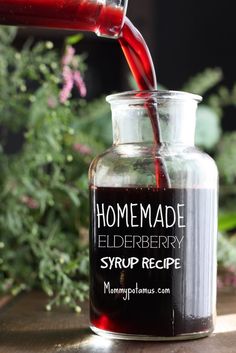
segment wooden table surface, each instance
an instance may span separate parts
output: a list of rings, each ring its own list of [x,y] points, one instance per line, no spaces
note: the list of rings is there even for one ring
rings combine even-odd
[[[0,353],[32,353],[36,352],[45,353],[110,353],[152,353],[156,352],[161,353],[236,353],[236,293],[231,293],[220,295],[218,299],[218,316],[216,332],[209,338],[192,341],[167,343],[151,342],[135,342],[103,339],[93,334],[88,327],[88,305],[84,304],[83,311],[80,315],[61,309],[49,313],[44,310],[46,300],[45,296],[40,293],[32,293],[18,297],[0,309]]]

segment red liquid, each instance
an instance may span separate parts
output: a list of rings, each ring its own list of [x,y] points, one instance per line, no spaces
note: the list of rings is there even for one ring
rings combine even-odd
[[[157,90],[157,83],[155,70],[152,58],[150,52],[144,39],[141,34],[128,18],[126,18],[122,31],[119,38],[119,42],[125,56],[134,78],[140,90]],[[154,143],[154,162],[156,182],[156,186],[159,188],[164,188],[169,186],[168,177],[164,166],[155,158],[155,154],[156,148],[160,143],[160,131],[158,123],[158,114],[156,109],[150,105],[147,105],[147,108],[151,122],[153,131]]]
[[[213,289],[215,259],[213,255],[216,239],[213,227],[216,211],[216,196],[214,191],[209,189],[184,189],[130,188],[95,187],[91,186],[90,190],[91,200],[90,262],[91,268],[90,286],[91,294],[91,324],[99,329],[118,333],[142,335],[152,335],[158,337],[173,337],[183,334],[211,331],[213,327],[214,287]],[[166,223],[173,224],[173,214],[169,214],[163,223],[153,224],[157,208],[161,205],[164,211],[166,204],[176,210],[179,203],[185,205],[182,209],[181,214],[184,228],[180,228],[177,221],[172,227],[167,227]],[[180,259],[180,265],[177,269],[173,265],[168,268],[147,268],[142,266],[143,258],[151,258],[162,261],[161,267],[165,258]],[[102,258],[108,262],[107,256],[111,259],[122,258],[125,262],[125,266],[113,263],[112,268],[104,268]],[[141,293],[135,292],[130,294],[130,298],[125,300],[125,293],[116,290],[135,289],[137,285],[139,289],[145,288],[149,291]],[[141,222],[140,204],[145,208],[149,205],[151,209],[151,218],[148,217]],[[118,218],[117,205],[122,208],[128,204],[128,210],[124,217]],[[131,268],[126,266],[128,259],[133,257],[139,258],[139,262]],[[129,208],[131,203],[136,206],[131,211],[135,216],[135,229],[130,221],[132,217]],[[110,206],[115,210],[115,222],[111,211],[107,217]],[[99,222],[98,217],[97,205],[99,205]],[[102,209],[105,215],[104,219],[101,214]],[[111,287],[103,287],[108,283]],[[143,244],[139,239],[145,239]],[[181,241],[181,245],[176,240]]]
[[[157,86],[155,70],[151,55],[146,43],[144,39],[141,34],[128,18],[126,18],[119,40],[120,44],[130,68],[133,75],[137,83],[140,90],[156,90]]]
[[[69,29],[86,31],[99,32],[104,35],[112,36],[119,33],[123,18],[123,13],[120,8],[113,7],[102,4],[98,5],[92,1],[76,0],[0,0],[0,24],[23,26],[33,26],[51,28]]]

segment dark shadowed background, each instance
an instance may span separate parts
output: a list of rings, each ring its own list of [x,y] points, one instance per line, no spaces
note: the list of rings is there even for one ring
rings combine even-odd
[[[226,85],[233,84],[236,78],[235,61],[235,40],[236,36],[235,15],[235,5],[233,1],[193,0],[163,1],[159,0],[129,0],[128,15],[133,21],[143,34],[149,46],[154,58],[159,82],[169,88],[177,89],[191,76],[208,67],[220,66],[224,71]],[[83,42],[79,44],[78,50],[82,52],[86,50],[88,54],[88,61],[90,72],[87,81],[91,80],[90,93],[93,96],[129,88],[126,79],[126,64],[123,59],[118,45],[115,41],[103,39],[98,40],[95,35],[86,34]],[[59,47],[62,42],[62,34],[67,36],[68,32],[48,30],[33,30],[37,38],[54,39]],[[22,31],[22,38],[28,36],[29,31]]]
[[[164,1],[158,0],[129,0],[128,15],[142,33],[146,39],[153,57],[157,73],[158,82],[166,88],[178,90],[191,77],[207,68],[219,67],[223,70],[224,76],[223,84],[230,88],[236,80],[236,73],[235,64],[236,60],[235,43],[236,34],[235,17],[235,5],[233,1],[193,0]],[[87,62],[89,69],[86,74],[86,83],[88,87],[88,100],[93,99],[102,95],[130,89],[129,80],[129,70],[116,40],[98,39],[95,34],[85,33],[84,40],[77,45],[77,53],[87,53]],[[64,39],[70,32],[66,31],[44,30],[32,29],[31,33],[37,39],[53,40],[59,50],[63,48]],[[235,108],[230,106],[225,109],[222,125],[225,132],[236,128]],[[21,45],[29,35],[29,29],[22,29],[16,40],[16,46],[21,48]]]

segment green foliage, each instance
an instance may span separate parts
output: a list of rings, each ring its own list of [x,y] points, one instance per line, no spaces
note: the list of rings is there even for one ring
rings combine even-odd
[[[213,88],[222,80],[223,76],[222,70],[218,68],[212,69],[209,68],[192,78],[183,86],[183,90],[187,92],[190,92],[196,94],[203,95]]]
[[[222,232],[232,231],[232,230],[236,229],[236,212],[228,212],[226,213],[221,213],[219,216],[219,231]]]
[[[236,84],[235,84],[232,89],[222,86],[213,94],[209,97],[208,102],[209,106],[210,106],[220,115],[222,115],[224,111],[224,108],[228,106],[232,106],[236,107]]]
[[[228,133],[223,136],[218,146],[218,152],[216,156],[216,160],[220,171],[221,180],[226,184],[230,185],[235,183],[236,179],[236,152],[235,154],[236,148],[236,132],[231,132],[233,133]]]
[[[77,97],[61,105],[58,97],[62,83],[60,59],[51,42],[42,42],[34,45],[28,41],[19,53],[11,44],[15,36],[15,29],[0,29],[0,107],[1,141],[0,162],[1,166],[0,183],[0,293],[9,292],[16,295],[23,290],[34,288],[42,288],[52,299],[47,308],[50,309],[53,304],[65,304],[78,310],[77,302],[87,297],[88,291],[88,191],[87,171],[92,158],[103,149],[106,141],[98,136],[98,131],[102,131],[99,118],[103,119],[104,104],[99,101],[93,103],[101,114],[97,119],[85,101]],[[8,135],[13,132],[20,134],[25,133],[22,149],[16,154],[6,155],[5,151]],[[80,70],[84,71],[83,57],[74,57],[80,65]],[[90,129],[89,121],[93,121],[93,130]]]
[[[235,237],[229,238],[221,234],[219,234],[218,243],[218,262],[220,267],[223,268],[232,267],[236,269],[236,243],[236,239]]]
[[[1,49],[4,49],[5,47],[5,45],[11,44],[15,38],[17,33],[16,28],[12,27],[7,27],[9,28],[0,31],[0,43]]]
[[[204,104],[201,104],[197,112],[197,119],[196,132],[195,141],[198,146],[208,151],[212,150],[215,147],[219,140],[222,133],[222,132],[220,124],[220,120],[219,118],[213,109],[208,106]]]
[[[74,45],[78,43],[83,39],[83,35],[81,33],[77,33],[77,34],[72,35],[68,37],[67,36],[66,43],[66,44],[70,45]]]
[[[86,118],[82,120],[78,120],[77,126],[78,130],[84,129],[90,132],[91,135],[99,141],[103,141],[107,146],[111,146],[112,142],[112,127],[110,107],[105,101],[105,97],[101,97],[100,99],[97,99],[92,102],[84,107],[83,113]]]

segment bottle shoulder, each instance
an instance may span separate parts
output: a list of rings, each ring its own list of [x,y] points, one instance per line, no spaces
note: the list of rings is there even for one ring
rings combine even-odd
[[[218,169],[215,161],[209,154],[204,151],[203,151],[197,147],[193,146],[195,147],[187,148],[186,149],[182,155],[183,159],[186,163],[187,164],[192,162],[203,168],[211,169],[214,172],[218,174]]]
[[[218,180],[218,173],[216,165],[214,161],[209,155],[197,148],[192,146],[162,146],[158,149],[154,149],[152,144],[151,146],[144,145],[127,145],[113,146],[95,158],[90,167],[89,176],[91,182],[97,185],[111,184],[122,185],[151,184],[155,183],[155,163],[163,166],[172,182],[176,187],[199,185],[207,187],[211,185],[216,185]]]
[[[153,158],[170,159],[186,160],[187,161],[191,160],[202,161],[210,165],[216,166],[214,159],[208,154],[195,146],[191,146],[177,145],[176,146],[164,145],[158,148],[154,147],[152,144],[148,145],[136,144],[124,144],[116,146],[115,145],[109,148],[95,158],[92,162],[91,166],[93,167],[102,162],[111,161],[115,161],[118,159],[122,164],[122,160],[144,158],[153,160]]]
[[[111,147],[102,153],[101,153],[94,158],[90,164],[89,171],[89,178],[91,179],[94,175],[96,173],[101,169],[107,168],[108,164],[111,168],[112,166],[112,162],[111,164],[112,158],[115,154],[113,150],[113,147]]]

